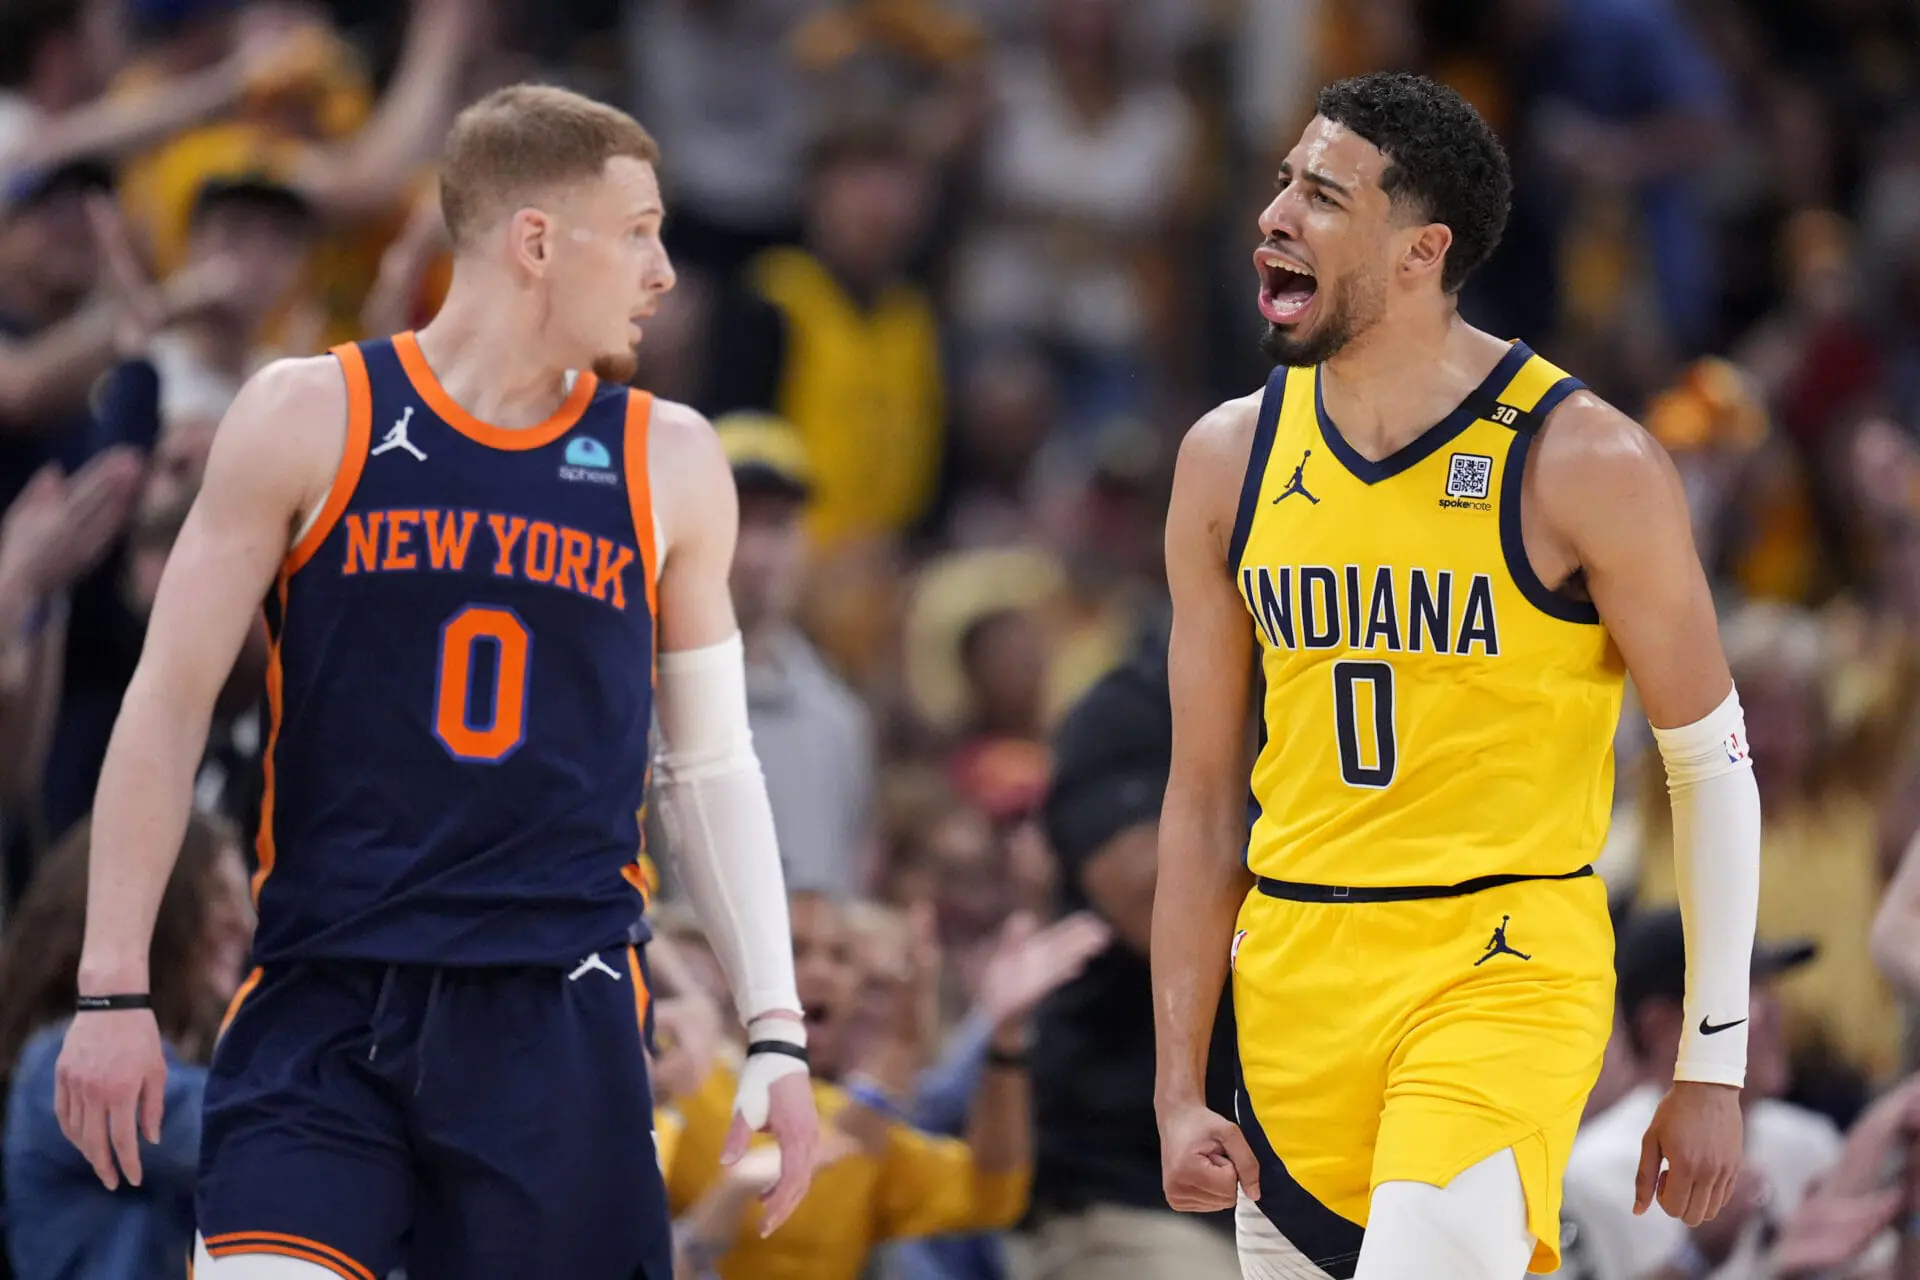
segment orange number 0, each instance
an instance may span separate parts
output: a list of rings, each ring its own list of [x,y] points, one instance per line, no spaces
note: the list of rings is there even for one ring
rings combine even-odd
[[[524,623],[509,609],[475,605],[457,612],[443,627],[436,690],[435,732],[449,753],[460,760],[491,763],[505,760],[524,740],[526,692],[531,641]],[[490,641],[497,647],[490,721],[476,726],[469,717],[474,646],[478,641]]]

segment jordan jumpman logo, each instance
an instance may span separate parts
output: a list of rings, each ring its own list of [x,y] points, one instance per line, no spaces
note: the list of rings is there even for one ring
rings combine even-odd
[[[1510,916],[1503,916],[1502,923],[1494,930],[1492,938],[1487,945],[1485,954],[1475,963],[1474,968],[1501,954],[1513,955],[1524,961],[1532,959],[1530,955],[1519,952],[1510,946],[1506,937],[1506,931]]]
[[[1303,455],[1301,462],[1296,468],[1287,486],[1272,502],[1276,504],[1288,497],[1297,494],[1306,498],[1311,504],[1318,505],[1320,500],[1309,492],[1304,485],[1304,469],[1306,461],[1312,455],[1309,448]]]

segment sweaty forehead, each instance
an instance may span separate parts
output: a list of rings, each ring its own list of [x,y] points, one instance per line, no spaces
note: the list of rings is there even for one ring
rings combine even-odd
[[[1316,116],[1307,126],[1300,139],[1286,158],[1295,177],[1311,172],[1326,176],[1358,195],[1369,188],[1377,191],[1388,164],[1386,156],[1373,144],[1341,124]]]

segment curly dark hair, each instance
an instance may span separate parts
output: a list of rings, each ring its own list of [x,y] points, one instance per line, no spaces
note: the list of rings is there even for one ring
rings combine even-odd
[[[1344,127],[1380,150],[1389,160],[1380,184],[1391,200],[1412,206],[1423,219],[1446,224],[1454,235],[1443,270],[1442,288],[1455,293],[1498,247],[1508,217],[1512,185],[1508,159],[1502,144],[1474,107],[1453,90],[1421,75],[1394,72],[1359,75],[1323,87],[1316,102],[1317,115]]]

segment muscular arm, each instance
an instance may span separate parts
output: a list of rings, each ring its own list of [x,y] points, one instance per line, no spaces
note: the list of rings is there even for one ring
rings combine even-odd
[[[708,423],[684,405],[656,403],[650,450],[659,512],[666,545],[658,590],[660,662],[659,715],[664,744],[660,764],[661,811],[688,893],[733,992],[742,1024],[776,1011],[798,1017],[783,876],[763,776],[747,730],[744,672],[728,583],[738,520],[736,494],[729,465]]]
[[[225,416],[209,459],[202,488],[169,559],[151,616],[141,660],[123,701],[101,774],[94,814],[93,860],[80,979],[81,992],[146,991],[151,928],[187,823],[194,773],[202,755],[211,712],[289,545],[297,520],[325,492],[337,463],[347,416],[346,383],[331,356],[269,365],[244,387]]]
[[[1234,919],[1250,882],[1238,856],[1246,838],[1246,732],[1253,631],[1232,581],[1227,549],[1247,456],[1252,403],[1244,401],[1226,405],[1195,425],[1180,450],[1166,532],[1166,561],[1174,612],[1169,661],[1172,720],[1172,765],[1159,826],[1158,870],[1152,911],[1151,956],[1157,1053],[1156,1102],[1162,1108],[1201,1104],[1209,1043],[1226,971]]]
[[[1686,1018],[1676,1079],[1738,1086],[1743,1078],[1750,960],[1758,911],[1759,806],[1707,581],[1695,550],[1682,486],[1669,458],[1645,432],[1607,405],[1580,392],[1558,410],[1541,436],[1525,483],[1541,518],[1528,548],[1556,546],[1583,571],[1592,599],[1621,654],[1659,739],[1674,810],[1676,874],[1688,946]],[[1725,1034],[1702,1034],[1703,1017],[1728,1026]]]

